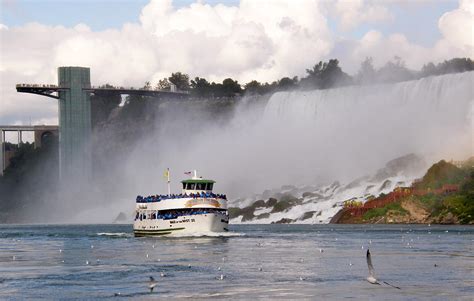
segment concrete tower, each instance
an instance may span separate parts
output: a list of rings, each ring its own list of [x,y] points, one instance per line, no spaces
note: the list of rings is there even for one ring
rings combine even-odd
[[[59,90],[59,143],[60,165],[60,178],[64,180],[68,179],[89,181],[91,177],[91,152],[90,148],[91,124],[91,113],[90,92],[85,90],[90,88],[90,69],[82,67],[58,67],[58,77],[59,85],[62,89]]]

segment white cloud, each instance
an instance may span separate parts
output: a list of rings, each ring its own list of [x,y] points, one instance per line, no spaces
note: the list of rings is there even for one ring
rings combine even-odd
[[[439,28],[446,42],[451,46],[459,50],[474,53],[474,0],[460,0],[460,8],[443,14],[438,23]]]
[[[358,25],[362,23],[370,23],[387,22],[392,20],[393,16],[386,6],[380,5],[380,1],[348,0],[338,0],[335,5],[335,11],[339,17],[340,25],[343,30],[350,30],[354,28]]]

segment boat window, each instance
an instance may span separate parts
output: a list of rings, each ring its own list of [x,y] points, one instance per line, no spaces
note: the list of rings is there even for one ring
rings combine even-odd
[[[188,183],[187,185],[187,189],[190,190],[194,190],[195,188],[195,183]]]
[[[213,188],[213,183],[207,183],[207,187],[206,190],[212,190]]]
[[[196,190],[205,190],[206,188],[206,183],[197,183],[197,187]]]
[[[186,183],[182,183],[183,185],[183,189],[186,189]]]

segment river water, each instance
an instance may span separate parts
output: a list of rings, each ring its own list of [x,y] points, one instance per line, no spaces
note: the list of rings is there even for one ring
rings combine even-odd
[[[131,225],[1,225],[0,230],[0,299],[15,300],[34,299],[65,300],[117,299],[150,300],[158,298],[185,299],[233,299],[250,300],[254,299],[307,300],[347,299],[366,300],[471,300],[474,295],[474,226],[358,225],[231,225],[231,232],[222,237],[142,238],[133,238]],[[370,248],[377,277],[401,288],[400,290],[384,285],[371,285],[365,279],[368,273],[365,256],[367,248]],[[147,286],[149,275],[154,277],[159,283],[151,294]]]

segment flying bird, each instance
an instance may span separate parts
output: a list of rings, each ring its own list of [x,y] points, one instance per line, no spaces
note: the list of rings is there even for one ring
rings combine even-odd
[[[366,278],[369,283],[374,284],[381,285],[375,277],[375,274],[374,269],[372,264],[371,255],[369,249],[367,249],[366,257],[368,266],[369,274],[370,275]]]
[[[155,281],[154,277],[150,276],[149,278],[150,280],[148,286],[150,290],[150,293],[153,292],[154,287],[157,285],[157,281]]]
[[[381,284],[375,276],[375,272],[373,266],[369,249],[367,249],[366,257],[368,266],[369,274],[370,275],[366,278],[369,283],[379,285]],[[383,281],[383,283],[397,289],[400,289],[400,287],[395,286]]]

